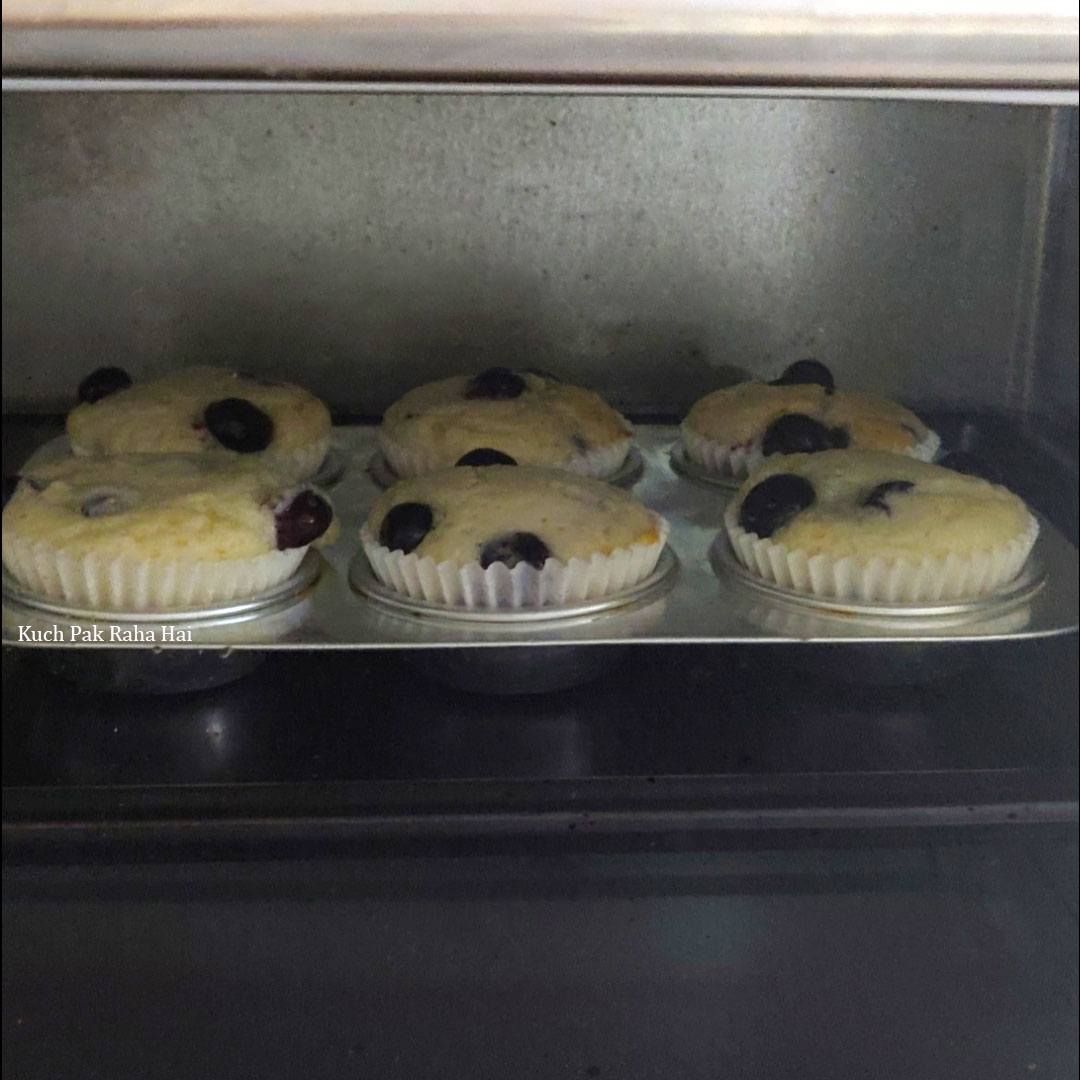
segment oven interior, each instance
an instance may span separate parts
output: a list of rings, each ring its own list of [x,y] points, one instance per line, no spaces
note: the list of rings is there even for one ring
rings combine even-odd
[[[524,1075],[551,1075],[542,1054],[579,1076],[696,1075],[738,1049],[758,1076],[829,1044],[842,1070],[826,1004],[813,1004],[815,971],[834,981],[828,1000],[866,1000],[842,1026],[855,1062],[900,1010],[927,1038],[902,1037],[877,1075],[995,1075],[998,1063],[1070,1069],[1069,954],[1075,959],[1078,659],[1074,596],[1051,632],[855,637],[789,628],[748,635],[534,633],[523,639],[373,631],[363,643],[295,637],[272,648],[199,649],[191,663],[219,667],[192,691],[175,659],[129,652],[3,647],[4,840],[13,909],[30,932],[9,942],[23,970],[40,958],[39,980],[12,979],[28,1012],[52,1010],[78,1034],[55,1055],[48,1040],[6,1044],[66,1076],[93,1023],[115,1023],[75,995],[46,1003],[56,978],[98,977],[103,956],[138,945],[104,985],[125,1001],[172,940],[164,906],[184,898],[192,962],[230,958],[206,1001],[185,981],[177,999],[223,1043],[213,1008],[234,986],[255,994],[254,953],[318,993],[295,1013],[286,983],[259,999],[232,1044],[277,1075],[262,1025],[330,1024],[350,1002],[366,1019],[352,1035],[328,1026],[320,1066],[407,1076],[441,1053],[451,1075],[528,1060]],[[951,102],[616,94],[15,92],[3,95],[4,476],[61,429],[76,385],[90,367],[117,363],[139,378],[202,361],[295,378],[329,403],[341,427],[369,429],[389,403],[422,381],[495,364],[553,369],[603,394],[646,432],[676,424],[696,398],[737,376],[771,374],[803,355],[826,360],[840,383],[896,397],[931,419],[951,446],[984,460],[1070,543],[1072,569],[1043,588],[1075,591],[1077,527],[1077,109],[1068,107]],[[536,1025],[511,1024],[471,1058],[436,1015],[402,1057],[404,1012],[442,1009],[456,995],[463,1025],[534,1003]],[[454,959],[444,946],[468,919],[490,919],[489,954]],[[745,1004],[726,1013],[727,1051],[690,1033],[721,999]],[[335,940],[381,961],[358,985],[333,965]],[[617,1019],[656,1006],[666,1035],[649,1047]],[[758,1026],[786,1025],[785,993],[807,1002],[803,1021],[772,1043]],[[289,906],[305,896],[315,914],[304,941],[284,929]],[[953,1004],[939,987],[918,1007],[914,988],[945,970],[963,990]],[[88,952],[53,931],[62,910],[94,941]],[[778,959],[751,974],[735,943],[755,942]],[[560,1046],[542,1038],[567,1012],[582,1015]],[[185,1060],[204,1060],[173,1022],[164,1026]],[[873,951],[903,977],[874,984]],[[125,937],[114,918],[125,905],[143,920]],[[353,921],[358,911],[394,929],[392,939]],[[950,1041],[949,1029],[973,1033],[964,1057]],[[145,1003],[133,1015],[150,1030],[157,1014]],[[147,1061],[131,1057],[117,1075],[139,1075]]]

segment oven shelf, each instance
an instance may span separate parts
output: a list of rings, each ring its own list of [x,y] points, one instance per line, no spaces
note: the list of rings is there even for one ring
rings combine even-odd
[[[3,805],[5,857],[38,859],[99,852],[262,851],[423,850],[545,846],[598,849],[730,845],[851,839],[890,830],[907,837],[933,830],[1022,833],[1077,829],[1076,636],[1046,641],[957,645],[950,673],[917,672],[925,684],[883,680],[864,647],[815,646],[730,650],[705,646],[640,650],[608,675],[564,693],[498,697],[449,689],[438,678],[437,653],[278,653],[245,679],[203,693],[160,695],[102,693],[53,676],[43,655],[27,650],[5,652]]]

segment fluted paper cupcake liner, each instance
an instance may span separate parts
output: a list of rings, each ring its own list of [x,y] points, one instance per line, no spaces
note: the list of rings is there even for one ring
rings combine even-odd
[[[681,428],[681,439],[684,450],[689,459],[722,479],[728,479],[734,482],[745,478],[763,459],[760,440],[740,446],[725,446],[694,432],[684,424]]]
[[[592,478],[605,479],[617,473],[625,461],[633,443],[632,437],[628,436],[576,456],[561,464],[548,466]],[[443,469],[453,464],[443,460],[434,452],[405,448],[389,439],[380,430],[379,437],[379,446],[387,462],[398,478],[408,478]]]
[[[1011,582],[1021,571],[1032,550],[1040,528],[1033,517],[1028,529],[1010,542],[968,555],[950,554],[943,558],[926,557],[919,561],[878,557],[864,559],[851,556],[836,559],[823,554],[811,555],[748,532],[737,523],[738,507],[733,502],[725,513],[724,525],[736,557],[749,571],[781,587],[820,598],[901,604],[967,600],[991,595]]]
[[[329,452],[332,437],[328,434],[323,437],[297,449],[288,451],[271,448],[261,453],[258,459],[260,464],[286,478],[298,481],[309,479],[318,472]],[[73,441],[69,440],[73,455],[81,457],[105,455],[94,455]]]
[[[764,461],[760,439],[738,446],[725,446],[698,433],[683,424],[681,428],[681,439],[684,450],[689,459],[722,479],[740,482]],[[935,432],[930,431],[906,451],[904,455],[926,462],[932,462],[940,447],[940,438]]]
[[[596,554],[587,560],[572,558],[565,563],[551,557],[540,570],[522,562],[512,569],[499,562],[484,569],[478,561],[462,566],[448,560],[437,564],[432,558],[390,550],[375,538],[365,523],[359,536],[366,556],[376,577],[386,586],[410,598],[449,608],[472,610],[531,610],[611,596],[637,585],[653,572],[661,555],[669,529],[667,521],[654,514],[659,540],[649,544],[635,544],[606,554]]]
[[[3,535],[3,564],[17,581],[29,592],[48,599],[97,610],[131,613],[164,613],[188,610],[257,596],[286,580],[296,571],[308,548],[274,551],[252,558],[214,561],[196,560],[138,559],[126,556],[112,557],[95,554],[76,556],[42,541]]]

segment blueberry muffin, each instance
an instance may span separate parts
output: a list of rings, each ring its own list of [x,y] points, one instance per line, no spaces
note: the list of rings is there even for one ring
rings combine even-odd
[[[767,383],[753,380],[714,392],[696,402],[682,425],[682,445],[690,460],[722,478],[742,480],[767,456],[845,448],[889,451],[931,461],[940,441],[909,409],[874,395],[837,390],[829,368],[814,360],[803,360],[789,366],[777,380]]]
[[[824,597],[893,602],[910,602],[969,599],[997,592],[1019,574],[1037,537],[1038,523],[1021,499],[1003,487],[969,475],[899,455],[875,451],[835,450],[770,458],[749,477],[725,512],[725,527],[737,557],[751,571],[782,586]]]
[[[488,467],[464,466],[403,480],[384,493],[375,504],[361,532],[362,545],[376,575],[385,584],[409,596],[452,607],[536,607],[605,595],[630,587],[648,576],[657,564],[666,533],[666,523],[625,492],[597,480],[545,468],[495,465]]]
[[[253,596],[285,580],[294,572],[310,545],[327,537],[334,523],[331,505],[318,493],[256,465],[209,455],[124,455],[107,458],[72,458],[26,471],[3,511],[3,565],[30,594],[106,611],[163,612]]]
[[[201,366],[183,369],[157,379],[135,384],[120,368],[101,368],[89,375],[78,388],[79,403],[67,417],[67,433],[75,455],[207,453],[228,458],[247,458],[298,480],[315,474],[328,452],[331,430],[331,416],[323,403],[301,387],[215,367]]]
[[[517,465],[542,465],[596,477],[610,476],[620,469],[632,445],[631,424],[594,392],[567,384],[547,373],[492,368],[473,376],[456,376],[421,386],[406,394],[386,411],[380,431],[380,446],[389,465],[402,478],[456,465],[464,456],[478,449],[496,451]]]

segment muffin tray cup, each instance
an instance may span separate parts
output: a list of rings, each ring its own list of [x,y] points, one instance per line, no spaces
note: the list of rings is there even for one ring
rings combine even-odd
[[[642,476],[645,468],[644,458],[637,446],[632,446],[621,466],[615,473],[603,478],[606,482],[627,490],[631,489]],[[382,489],[386,489],[398,482],[400,478],[381,451],[377,449],[369,460],[367,468],[374,482]]]
[[[271,589],[252,597],[238,598],[210,605],[167,611],[99,611],[28,593],[5,569],[2,576],[4,603],[5,640],[7,640],[8,607],[28,620],[60,620],[72,627],[99,624],[118,627],[117,637],[135,633],[135,627],[146,636],[145,640],[165,644],[181,630],[197,627],[200,635],[206,635],[229,626],[258,620],[264,628],[271,625],[290,626],[296,622],[296,618],[280,618],[271,624],[269,617],[287,612],[294,613],[298,604],[310,593],[323,571],[324,563],[317,550],[309,550],[292,575]]]
[[[452,609],[403,595],[379,581],[362,550],[350,564],[349,579],[354,589],[370,600],[394,612],[454,624],[462,622],[522,625],[532,625],[555,619],[562,620],[584,618],[628,607],[652,603],[672,587],[679,561],[669,546],[664,546],[653,573],[630,588],[601,597],[560,605],[554,605],[528,609]]]
[[[701,484],[733,493],[743,484],[744,478],[722,476],[700,464],[689,457],[682,442],[677,440],[668,453],[672,469],[682,477]]]
[[[754,574],[738,560],[726,533],[719,533],[708,550],[710,562],[718,576],[731,576],[744,587],[760,594],[775,602],[793,605],[806,612],[881,619],[947,619],[961,622],[974,616],[995,616],[1031,600],[1046,584],[1047,574],[1040,558],[1034,555],[1029,558],[1018,576],[1003,589],[990,595],[966,600],[953,600],[919,603],[894,603],[820,597],[784,587]]]
[[[859,606],[793,595],[749,578],[718,538],[728,497],[720,487],[687,482],[678,472],[671,450],[679,435],[676,425],[638,424],[635,438],[643,470],[633,489],[636,497],[671,523],[666,550],[653,578],[625,594],[568,608],[529,613],[460,613],[438,609],[381,591],[359,553],[359,530],[380,490],[367,468],[377,447],[377,428],[365,425],[335,428],[333,444],[345,469],[331,496],[341,523],[341,537],[301,566],[306,577],[275,595],[211,610],[171,614],[168,621],[188,632],[184,641],[158,641],[163,648],[290,650],[401,648],[421,649],[454,646],[540,646],[705,643],[873,642],[926,643],[1045,637],[1075,632],[1078,624],[1077,550],[1045,519],[1028,568],[1003,594],[965,604],[905,606],[901,611],[886,605]],[[3,642],[25,646],[56,646],[50,641],[20,641],[20,626],[78,628],[106,625],[164,627],[161,613],[136,616],[67,611],[17,594],[4,579]],[[147,643],[110,641],[107,626],[103,641],[63,639],[67,646],[147,648]]]

